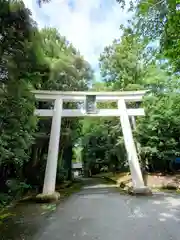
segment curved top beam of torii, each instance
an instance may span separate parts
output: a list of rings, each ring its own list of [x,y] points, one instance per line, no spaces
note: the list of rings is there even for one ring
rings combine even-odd
[[[143,97],[147,91],[146,90],[136,91],[123,91],[101,92],[95,92],[83,91],[85,92],[79,91],[55,91],[39,90],[35,90],[31,92],[35,94],[36,99],[44,101],[59,99],[60,98],[64,100],[62,101],[69,102],[74,102],[81,101],[85,100],[86,96],[91,95],[95,95],[97,101],[116,101],[122,98],[126,101],[141,101]]]

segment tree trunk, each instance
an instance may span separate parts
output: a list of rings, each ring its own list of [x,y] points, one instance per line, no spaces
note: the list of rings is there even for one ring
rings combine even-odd
[[[64,160],[64,167],[67,171],[67,180],[70,180],[71,182],[72,178],[72,155],[73,157],[72,145],[68,145],[70,146],[66,146],[65,150],[64,148],[64,154],[63,152],[64,158],[63,156]]]

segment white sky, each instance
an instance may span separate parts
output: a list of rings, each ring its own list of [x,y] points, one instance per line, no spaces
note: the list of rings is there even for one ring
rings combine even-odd
[[[24,0],[26,5],[32,12],[33,17],[36,21],[40,27],[48,26],[55,27],[59,30],[60,34],[66,37],[81,53],[87,61],[89,61],[93,68],[97,71],[98,76],[98,59],[100,54],[103,50],[105,46],[109,45],[113,40],[115,38],[119,38],[121,34],[119,28],[120,24],[126,23],[129,15],[122,10],[116,0],[51,0],[51,2],[42,6],[42,8],[39,8],[36,3],[36,0]]]

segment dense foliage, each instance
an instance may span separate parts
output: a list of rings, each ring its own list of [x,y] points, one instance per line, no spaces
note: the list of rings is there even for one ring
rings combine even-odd
[[[92,77],[93,73],[89,65],[80,54],[66,39],[58,33],[56,29],[46,29],[38,30],[35,23],[31,18],[31,13],[25,6],[22,1],[11,0],[13,1],[2,1],[1,5],[0,14],[1,35],[0,40],[1,45],[0,56],[1,81],[0,86],[1,97],[0,106],[0,121],[1,125],[0,144],[0,190],[7,194],[5,197],[0,197],[0,201],[4,202],[4,199],[15,196],[22,193],[22,189],[32,187],[42,188],[48,147],[51,119],[37,119],[34,115],[35,106],[43,107],[51,107],[53,103],[36,103],[31,90],[36,89],[63,90],[84,90],[88,88],[89,81]],[[63,132],[61,142],[59,171],[58,175],[60,180],[65,177],[71,178],[71,165],[73,141],[78,137],[80,124],[77,120],[64,119],[62,124]],[[67,169],[67,175],[62,174],[63,168]]]
[[[1,1],[0,18],[1,33],[0,38],[1,47],[0,52],[0,92],[1,96],[0,107],[0,201],[3,203],[14,196],[20,195],[30,188],[36,188],[40,191],[43,183],[44,173],[47,156],[51,119],[39,119],[34,116],[34,110],[36,106],[43,108],[51,108],[53,103],[36,102],[31,90],[35,89],[54,90],[88,90],[93,77],[93,73],[90,66],[76,49],[56,29],[46,28],[39,30],[31,17],[31,13],[24,5],[22,1],[10,0]],[[136,127],[134,134],[136,140],[142,165],[148,166],[150,171],[169,171],[175,157],[180,155],[180,147],[179,140],[180,130],[179,126],[180,118],[180,98],[179,94],[180,88],[179,74],[180,64],[180,14],[179,1],[171,0],[164,1],[150,0],[137,0],[130,3],[130,9],[134,14],[127,27],[121,26],[122,36],[115,40],[110,45],[105,47],[99,58],[102,81],[93,83],[91,89],[95,91],[112,91],[148,89],[147,95],[142,103],[147,115],[136,119]],[[71,168],[72,160],[84,161],[85,172],[89,175],[103,171],[123,171],[128,169],[127,160],[119,118],[99,118],[71,119],[65,118],[62,122],[62,132],[60,143],[57,179],[59,183],[66,178],[71,179]],[[118,107],[113,103],[104,103],[97,106],[103,108],[113,108]],[[120,0],[118,2],[124,7],[127,2]],[[49,1],[37,1],[40,5]],[[135,107],[140,105],[131,104],[127,107]],[[69,103],[66,107],[76,107]]]
[[[180,65],[179,59],[180,49],[180,7],[180,0],[146,0],[148,1],[140,0],[136,0],[134,1],[130,1],[130,6],[129,10],[134,11],[135,15],[135,22],[134,20],[135,27],[135,31],[139,34],[148,42],[153,42],[160,46],[160,50],[163,55],[173,64],[174,70],[175,72],[179,71]],[[123,0],[116,0],[121,4],[123,9],[127,3]]]
[[[134,15],[127,27],[121,26],[123,33],[120,39],[114,40],[110,46],[106,46],[100,57],[100,64],[101,74],[104,81],[102,90],[113,90],[117,91],[122,90],[134,90],[147,89],[148,93],[143,102],[146,113],[145,117],[136,118],[136,129],[134,133],[138,145],[139,155],[141,161],[142,167],[146,166],[151,171],[171,171],[175,169],[174,159],[180,155],[179,134],[179,128],[178,126],[180,113],[179,96],[180,85],[179,78],[179,52],[180,48],[179,15],[179,8],[178,1],[157,1],[153,0],[145,1],[137,0],[130,3],[129,11],[134,11]],[[99,163],[110,166],[116,158],[114,156],[108,160],[106,156],[110,156],[112,151],[117,148],[120,151],[115,155],[119,158],[117,170],[120,166],[121,172],[123,164],[127,162],[123,149],[123,141],[121,133],[119,121],[115,119],[108,122],[102,119],[98,120],[89,120],[88,127],[86,131],[84,143],[86,147],[84,158],[92,169]],[[126,3],[125,1],[119,1],[123,9]],[[98,154],[100,149],[103,149],[102,157]],[[108,142],[108,131],[112,140]],[[87,122],[83,123],[86,127]],[[104,146],[102,148],[99,142]]]

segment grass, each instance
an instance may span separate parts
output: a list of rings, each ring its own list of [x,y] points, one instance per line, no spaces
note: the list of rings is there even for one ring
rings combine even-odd
[[[126,184],[130,182],[131,180],[131,176],[129,172],[115,173],[110,172],[106,173],[101,173],[96,175],[97,177],[101,177],[108,178],[114,181],[119,185],[122,183],[125,183]]]
[[[8,212],[6,213],[1,212],[3,213],[0,212],[0,224],[4,223],[2,222],[9,218],[13,216],[15,215],[13,214]]]

